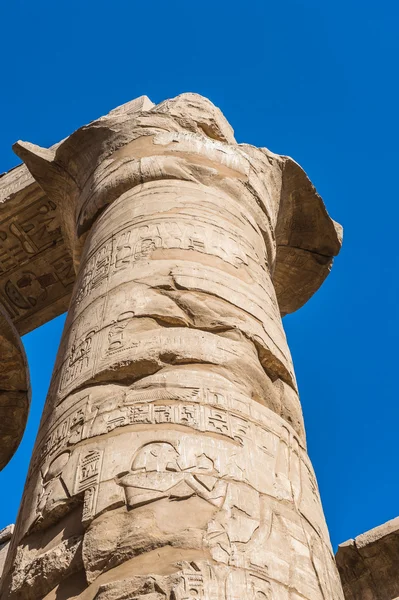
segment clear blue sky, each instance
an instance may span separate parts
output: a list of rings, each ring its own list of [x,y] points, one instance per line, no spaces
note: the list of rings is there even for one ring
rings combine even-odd
[[[201,1],[69,0],[63,3],[46,0],[4,0],[0,7],[0,51],[2,55],[0,109],[1,120],[0,171],[8,170],[18,162],[10,147],[19,138],[47,146],[70,134],[73,130],[132,98],[146,93],[155,103],[188,90],[206,95],[221,108],[235,129],[237,140],[268,147],[274,152],[291,155],[303,166],[322,195],[331,215],[345,226],[344,246],[325,285],[302,310],[284,320],[296,367],[307,428],[309,450],[318,477],[333,546],[399,514],[399,493],[397,429],[399,423],[397,346],[398,342],[398,194],[395,176],[399,160],[398,2],[382,0],[300,0]],[[24,440],[12,461],[0,475],[0,528],[14,521],[64,320],[63,316],[23,338],[30,364],[33,387],[32,408]]]

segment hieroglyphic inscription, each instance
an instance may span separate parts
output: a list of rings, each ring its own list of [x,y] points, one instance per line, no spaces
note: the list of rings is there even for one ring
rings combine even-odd
[[[62,413],[58,419],[51,426],[46,434],[38,437],[36,447],[32,459],[30,467],[29,477],[34,469],[39,468],[46,462],[51,461],[54,456],[85,438],[85,425],[87,418],[87,413],[90,408],[89,400],[91,396],[87,395],[82,398],[73,406],[68,410]]]
[[[103,451],[97,450],[91,450],[81,455],[77,474],[75,493],[78,494],[84,492],[84,500],[82,517],[82,521],[84,524],[89,522],[94,514],[98,492],[98,486],[100,475],[102,461]]]
[[[106,280],[134,263],[147,259],[156,249],[170,250],[175,249],[196,251],[218,257],[235,266],[248,265],[249,261],[255,265],[259,263],[259,258],[254,248],[245,239],[206,222],[202,224],[198,218],[194,223],[180,216],[180,220],[170,221],[165,219],[153,220],[136,225],[132,225],[118,232],[111,240],[106,242],[89,258],[82,275],[82,283],[75,301],[79,303]]]
[[[85,416],[85,408],[80,408],[68,416],[58,425],[54,428],[44,442],[42,449],[42,456],[48,456],[60,449],[65,445],[69,445],[77,443],[82,439]]]
[[[70,331],[68,332],[69,336],[66,347],[66,357],[59,374],[58,388],[60,393],[71,388],[76,383],[82,381],[92,373],[93,367],[93,347],[96,342],[96,335],[103,319],[103,313],[104,303],[101,299],[95,306],[92,311],[95,316],[94,324],[90,319],[87,313],[80,316],[74,323]],[[51,384],[54,385],[54,379]]]
[[[178,354],[187,342],[187,340],[191,340],[193,350],[197,356],[212,358],[215,363],[220,364],[240,356],[241,347],[239,342],[224,339],[209,333],[204,333],[193,329],[179,328],[167,329],[161,328],[155,331],[145,331],[137,335],[129,335],[126,342],[122,345],[113,345],[112,336],[110,341],[107,328],[99,331],[88,326],[81,334],[79,328],[72,332],[67,355],[61,370],[58,387],[58,395],[61,400],[79,384],[89,380],[94,375],[111,368],[113,363],[118,362],[126,355],[126,366],[134,361],[138,362],[146,359],[147,354],[155,349],[159,355],[170,352]],[[102,318],[100,306],[98,312],[99,316],[97,322]],[[94,346],[98,349],[97,353],[93,351]],[[134,319],[131,320],[134,325]]]
[[[120,416],[118,421],[116,421],[117,417],[113,416],[108,417],[112,423],[118,422],[118,425],[137,424],[151,424],[155,425],[164,424],[170,424],[183,425],[201,431],[223,435],[231,438],[242,445],[245,438],[251,436],[251,425],[247,420],[239,416],[231,414],[226,411],[200,405],[196,404],[189,405],[177,404],[166,405],[154,404],[136,404],[129,407],[129,413],[125,416]]]
[[[76,343],[72,344],[69,357],[63,372],[60,385],[60,389],[62,390],[66,387],[83,373],[89,369],[89,361],[92,348],[92,340],[96,330],[91,330],[81,339],[79,339]]]
[[[0,203],[6,202],[16,193],[21,192],[26,186],[38,188],[38,186],[26,167],[25,165],[21,165],[7,172],[0,174]]]
[[[28,261],[30,257],[61,241],[62,237],[56,206],[53,202],[45,197],[42,197],[32,203],[25,205],[23,209],[2,219],[0,214],[0,273],[5,273],[19,266]]]
[[[205,594],[204,577],[201,571],[194,569],[190,570],[186,569],[182,571],[182,576],[184,588],[184,592],[182,596],[181,595],[181,600],[190,600],[194,597],[200,599],[205,599]]]
[[[20,332],[24,333],[46,321],[66,309],[75,279],[71,258],[65,247],[60,225],[58,210],[54,202],[43,195],[42,191],[32,180],[25,168],[21,177],[17,177],[17,169],[4,176],[4,180],[11,180],[11,184],[0,185],[0,298]],[[23,195],[23,202],[13,203],[6,198],[15,192]]]

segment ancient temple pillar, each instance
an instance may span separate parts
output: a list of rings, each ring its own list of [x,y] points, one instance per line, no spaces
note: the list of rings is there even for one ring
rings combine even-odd
[[[21,142],[15,148],[41,186],[62,213],[64,231],[77,268],[76,283],[36,444],[4,579],[2,598],[13,600],[65,599],[218,600],[334,600],[342,597],[314,473],[307,454],[303,421],[294,372],[280,315],[299,308],[322,283],[340,246],[339,227],[331,219],[306,175],[294,161],[248,145],[238,145],[224,116],[207,100],[192,93],[155,105],[143,97],[78,130],[52,151]]]
[[[23,435],[29,411],[30,401],[30,379],[28,366],[22,342],[16,329],[4,308],[0,304],[0,471],[5,467],[17,449]]]

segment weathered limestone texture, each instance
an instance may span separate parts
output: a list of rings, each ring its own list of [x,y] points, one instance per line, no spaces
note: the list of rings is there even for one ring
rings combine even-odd
[[[75,277],[71,256],[66,248],[59,219],[59,211],[55,203],[45,196],[43,191],[32,177],[24,164],[0,176],[0,303],[3,305],[21,336],[67,310]]]
[[[0,304],[0,471],[5,467],[15,452],[22,438],[28,416],[30,403],[30,381],[27,361],[24,349],[19,335],[8,315]]]
[[[1,584],[1,580],[5,562],[7,555],[10,543],[14,529],[14,525],[12,524],[1,530],[0,531],[0,586]]]
[[[4,576],[2,599],[27,600],[77,598],[81,600],[267,600],[335,600],[343,598],[314,474],[306,449],[303,421],[292,362],[280,316],[298,308],[319,288],[340,248],[340,227],[332,221],[305,173],[292,159],[235,141],[232,129],[219,110],[201,95],[185,94],[155,106],[144,96],[83,127],[50,151],[21,141],[14,147],[59,213],[64,238],[78,273]]]
[[[346,600],[396,600],[399,596],[399,517],[390,521],[340,545],[336,557],[338,567]]]

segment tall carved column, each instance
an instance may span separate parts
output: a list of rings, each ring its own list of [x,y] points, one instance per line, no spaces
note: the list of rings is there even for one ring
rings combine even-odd
[[[77,269],[76,283],[31,465],[9,560],[3,597],[12,600],[56,600],[70,598],[105,600],[253,600],[334,600],[342,597],[314,474],[307,454],[301,410],[290,354],[279,315],[299,308],[322,283],[340,246],[339,231],[303,171],[290,159],[247,145],[238,145],[224,116],[206,99],[191,93],[154,106],[147,98],[137,99],[76,132],[53,151],[22,142],[15,149],[63,216],[63,225]]]

